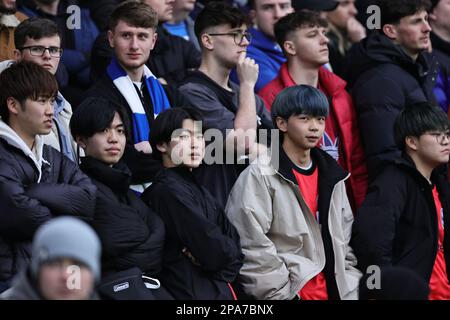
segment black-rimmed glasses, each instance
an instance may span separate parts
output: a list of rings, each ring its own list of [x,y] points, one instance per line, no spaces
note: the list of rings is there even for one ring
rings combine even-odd
[[[450,141],[450,132],[429,132],[426,134],[428,134],[435,137],[437,142],[438,143],[442,145],[443,143],[444,145],[445,140]]]
[[[222,36],[224,35],[233,36],[234,41],[236,45],[241,45],[245,37],[250,44],[252,38],[252,34],[250,32],[246,31],[245,32],[239,31],[234,31],[236,32],[220,33],[208,33],[208,35],[213,36]]]
[[[51,57],[58,57],[58,58],[62,56],[63,50],[62,48],[51,46],[53,47],[35,46],[26,46],[19,49],[22,50],[28,49],[30,50],[30,54],[34,56],[42,56],[44,55],[46,50],[48,50]]]

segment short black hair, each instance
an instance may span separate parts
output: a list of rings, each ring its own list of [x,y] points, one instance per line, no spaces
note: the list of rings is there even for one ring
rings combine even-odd
[[[155,120],[150,131],[150,138],[149,138],[152,149],[152,153],[155,159],[162,159],[161,152],[157,148],[157,144],[168,143],[171,141],[173,132],[178,129],[181,129],[183,125],[183,120],[190,119],[194,121],[202,121],[203,119],[200,113],[196,110],[192,108],[188,107],[177,107],[168,109],[159,114]]]
[[[397,117],[394,126],[394,136],[396,144],[400,150],[405,150],[406,146],[405,142],[405,138],[409,136],[415,137],[419,137],[425,133],[431,131],[447,132],[449,129],[449,120],[447,116],[440,107],[431,104],[427,102],[422,102],[410,105],[406,105]]]
[[[297,29],[305,27],[317,27],[315,26],[326,28],[328,27],[328,22],[320,16],[320,13],[318,12],[306,10],[301,10],[289,14],[283,17],[276,22],[274,26],[274,31],[277,42],[284,52],[284,42],[287,40],[291,33],[295,32]]]
[[[412,15],[422,10],[429,11],[431,7],[431,3],[430,0],[378,0],[376,4],[379,6],[381,15],[381,26],[388,24],[398,24],[402,18]]]
[[[125,134],[128,135],[129,123],[128,116],[125,111],[120,105],[101,97],[89,97],[82,102],[75,110],[70,121],[70,129],[73,137],[76,139],[77,137],[88,138],[97,133],[102,131],[110,126],[114,118],[116,112],[118,113],[124,125]]]
[[[58,90],[58,85],[54,76],[47,70],[35,63],[26,61],[22,61],[14,64],[0,73],[0,116],[5,123],[9,123],[9,110],[7,104],[7,100],[11,97],[23,104],[25,100],[30,99],[36,101],[39,97],[48,98],[56,97]]]
[[[276,119],[278,117],[288,120],[291,116],[303,114],[318,117],[320,116],[327,117],[329,112],[329,103],[327,98],[320,90],[308,85],[296,85],[283,89],[276,97],[271,108],[271,114],[273,123],[277,128]]]
[[[231,28],[239,27],[244,24],[249,24],[247,16],[242,12],[238,9],[225,2],[213,1],[208,3],[203,9],[197,16],[195,22],[194,29],[196,37],[200,41],[201,36],[205,29],[216,26],[225,25],[230,25]]]
[[[61,35],[57,26],[56,23],[48,19],[35,17],[33,17],[28,19],[21,22],[17,27],[14,32],[14,43],[16,48],[20,50],[24,45],[28,39],[38,40],[43,38],[57,36],[61,39]]]

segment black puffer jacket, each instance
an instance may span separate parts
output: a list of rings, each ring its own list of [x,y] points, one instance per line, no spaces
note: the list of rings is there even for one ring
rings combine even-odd
[[[434,83],[437,77],[438,65],[436,59],[426,53],[421,53],[415,63],[400,47],[395,45],[389,38],[376,30],[360,43],[353,47],[348,56],[350,63],[348,81],[352,88],[351,92],[354,100],[359,123],[363,146],[367,157],[369,180],[373,179],[383,166],[384,161],[397,158],[400,154],[394,141],[393,128],[396,117],[405,105],[427,101],[435,103],[435,98],[433,92]]]
[[[129,189],[131,174],[126,165],[120,162],[112,167],[90,157],[83,157],[81,161],[81,169],[91,178],[98,189],[94,220],[93,225],[102,242],[102,263],[103,275],[135,267],[139,267],[143,272],[153,275],[159,272],[161,267],[165,233],[164,224],[157,214],[152,211],[148,206]]]
[[[55,216],[64,215],[71,215],[80,217],[88,221],[92,219],[94,211],[96,188],[87,176],[83,174],[76,164],[51,147],[43,144],[42,140],[39,136],[35,141],[37,157],[31,151],[9,126],[0,120],[0,282],[8,281],[29,262],[31,251],[31,242],[37,228]]]
[[[132,184],[146,183],[152,181],[155,175],[162,167],[161,161],[154,159],[152,155],[135,150],[132,138],[128,137],[125,152],[122,159],[132,172]],[[132,119],[132,111],[126,100],[108,76],[105,74],[85,93],[85,97],[101,97],[121,106],[122,106],[128,115],[128,119]],[[162,85],[171,106],[172,107],[191,106],[188,101],[178,90],[171,87]],[[155,118],[151,99],[146,92],[144,96],[146,117],[151,128]],[[129,132],[133,132],[133,124],[131,120],[128,125],[130,125]]]
[[[431,276],[438,248],[437,214],[432,191],[433,186],[421,175],[409,157],[405,155],[388,165],[370,186],[365,200],[357,212],[353,228],[352,245],[358,260],[358,266],[364,273],[369,265],[388,266],[402,266],[413,270],[428,283]],[[450,237],[448,225],[450,225],[450,190],[445,175],[441,175],[438,170],[434,170],[431,179],[437,188],[442,206],[444,217],[444,252],[447,268],[447,275],[450,275]]]
[[[236,278],[242,265],[243,255],[241,250],[239,236],[235,227],[231,224],[221,208],[207,190],[199,185],[190,171],[186,168],[178,167],[161,170],[157,175],[154,182],[143,194],[143,198],[161,217],[166,227],[166,246],[164,250],[164,262],[163,269],[159,277],[175,299],[199,300],[232,300],[233,296],[227,284],[233,282]]]

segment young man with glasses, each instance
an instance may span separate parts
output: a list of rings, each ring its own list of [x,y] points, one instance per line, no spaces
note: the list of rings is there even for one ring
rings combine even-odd
[[[371,185],[365,201],[357,213],[353,229],[352,246],[358,259],[360,269],[365,272],[368,266],[375,265],[381,267],[398,266],[408,268],[415,272],[429,284],[430,290],[429,299],[450,299],[450,289],[448,267],[450,260],[450,244],[448,230],[450,223],[450,188],[446,177],[438,167],[449,163],[450,145],[449,123],[446,114],[438,107],[425,102],[405,107],[396,119],[394,137],[402,155],[389,163]]]
[[[249,0],[247,5],[251,8],[249,13],[253,23],[253,26],[249,30],[253,37],[253,40],[247,48],[247,56],[255,60],[259,68],[259,72],[257,81],[255,85],[255,92],[257,92],[270,81],[276,77],[281,66],[286,60],[285,55],[275,39],[274,28],[275,23],[281,18],[294,11],[290,0]],[[233,70],[230,77],[232,81],[239,83],[239,79],[236,70]]]
[[[16,48],[14,55],[15,61],[10,60],[0,63],[0,72],[15,62],[26,61],[32,62],[41,66],[52,74],[56,76],[63,50],[61,47],[61,39],[57,25],[50,20],[39,18],[31,18],[24,21],[15,29],[14,40]],[[69,124],[72,113],[72,107],[59,91],[54,103],[53,125],[51,133],[43,137],[45,144],[52,146],[74,162],[78,157],[77,147],[75,142],[70,133]]]
[[[218,2],[210,2],[197,16],[195,24],[195,31],[202,50],[202,61],[199,69],[191,74],[180,87],[180,91],[186,96],[193,106],[201,112],[204,120],[204,127],[217,129],[222,133],[223,145],[227,154],[248,154],[252,157],[265,148],[256,142],[256,132],[258,127],[272,128],[269,115],[261,99],[254,94],[254,89],[258,74],[258,66],[253,59],[246,57],[246,51],[250,41],[250,35],[247,30],[246,18],[243,13],[227,4]],[[230,190],[237,178],[238,172],[233,164],[215,164],[204,165],[194,171],[201,183],[205,185],[218,200],[220,205],[225,206]],[[230,71],[236,67],[240,82],[239,86],[229,81]]]

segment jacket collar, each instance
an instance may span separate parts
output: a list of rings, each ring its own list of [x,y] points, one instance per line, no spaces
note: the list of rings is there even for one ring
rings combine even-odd
[[[333,186],[339,182],[348,178],[349,174],[345,170],[340,167],[334,159],[325,152],[316,147],[311,150],[311,158],[317,166],[319,171],[320,182],[321,182],[329,186]],[[285,179],[297,185],[297,181],[292,171],[295,166],[285,152],[282,146],[280,144],[279,151],[279,159],[278,170],[276,169],[274,159],[271,160],[272,167],[276,170],[275,171]]]
[[[44,142],[42,137],[38,135],[36,136],[35,141],[36,155],[26,144],[9,125],[7,125],[4,121],[0,120],[0,138],[4,140],[7,144],[14,147],[19,150],[27,157],[31,159],[39,173],[38,182],[40,181],[42,174],[42,167],[43,163],[50,165],[50,163],[43,158],[43,152]]]
[[[408,171],[421,183],[429,187],[433,187],[433,186],[429,184],[428,180],[418,171],[415,164],[412,159],[407,153],[403,152],[402,152],[401,156],[393,160],[392,163]],[[431,180],[434,185],[437,181],[439,174],[440,176],[439,169],[437,169],[437,168],[432,171]]]
[[[158,39],[152,52],[155,55],[160,54],[170,48],[170,35],[168,31],[161,25],[158,25],[157,29]]]
[[[87,156],[80,158],[81,162],[80,167],[87,175],[96,180],[106,185],[116,193],[122,195],[126,195],[129,189],[130,184],[131,180],[131,173],[127,166],[120,161],[112,167],[92,157]]]
[[[331,72],[322,66],[318,71],[318,79],[320,88],[326,95],[333,96],[344,90],[346,86],[346,82],[342,79]],[[280,71],[280,77],[283,87],[295,86],[296,84],[289,72],[287,62],[281,66]]]
[[[366,71],[381,64],[395,64],[406,70],[414,76],[421,78],[426,77],[430,71],[432,63],[432,59],[430,55],[424,52],[420,53],[418,59],[414,62],[405,52],[402,48],[396,45],[385,35],[379,31],[374,31],[359,43],[352,48],[349,55],[353,62],[353,66],[351,70],[348,70],[349,74],[347,78],[354,84],[354,83],[359,76]]]

